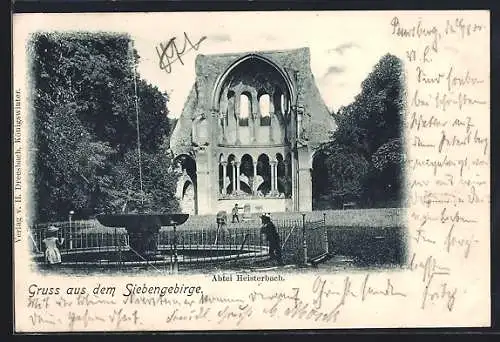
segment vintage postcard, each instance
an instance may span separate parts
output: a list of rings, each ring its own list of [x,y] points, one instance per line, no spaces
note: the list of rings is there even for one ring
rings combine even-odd
[[[279,12],[242,12],[14,14],[13,21],[13,116],[12,139],[13,167],[14,328],[15,332],[124,331],[178,331],[424,327],[486,327],[490,325],[490,57],[489,11],[415,11]]]

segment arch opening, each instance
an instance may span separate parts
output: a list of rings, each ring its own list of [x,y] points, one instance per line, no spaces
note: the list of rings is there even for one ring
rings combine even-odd
[[[229,121],[228,120],[229,116],[234,116],[235,112],[235,95],[234,91],[229,90],[227,96],[227,111],[224,116],[224,123],[227,127]]]
[[[295,91],[292,80],[288,74],[271,60],[262,56],[255,54],[249,54],[239,59],[226,69],[226,70],[216,81],[212,95],[212,105],[213,109],[218,110],[220,109],[220,98],[224,84],[229,83],[229,76],[237,69],[243,65],[250,63],[259,64],[261,69],[263,64],[266,67],[279,75],[283,85],[282,89],[285,89],[289,99],[293,102],[296,97]]]
[[[269,158],[266,154],[262,154],[258,157],[257,164],[257,175],[256,194],[259,196],[264,196],[270,193],[271,187],[271,177],[270,162]]]
[[[249,145],[257,143],[266,144],[287,143],[287,132],[290,128],[290,123],[285,121],[280,109],[280,97],[282,93],[286,99],[294,96],[289,76],[272,62],[264,58],[254,57],[240,59],[227,69],[217,82],[217,86],[214,95],[214,109],[220,112],[219,115],[222,119],[219,141],[224,144],[233,145]]]
[[[232,194],[236,192],[235,179],[236,175],[235,174],[235,167],[236,157],[232,154],[231,153],[228,157],[227,161],[226,172],[226,193],[228,194]]]
[[[260,114],[260,126],[270,126],[271,122],[270,111],[270,95],[265,93],[260,96],[259,100]]]
[[[281,153],[277,153],[276,158],[277,163],[276,170],[277,174],[276,178],[277,182],[277,188],[279,195],[287,198],[291,197],[291,178],[289,175],[287,168],[286,161]]]
[[[330,209],[333,203],[331,203],[331,188],[329,182],[328,184],[329,177],[327,165],[327,156],[321,152],[317,152],[313,155],[312,166],[311,180],[312,184],[312,210],[319,210]]]
[[[245,127],[249,125],[249,117],[252,110],[251,99],[251,98],[250,94],[245,92],[240,95],[239,118],[239,126]]]
[[[252,187],[252,183],[254,179],[253,161],[251,156],[248,154],[242,155],[240,166],[240,175],[239,179],[240,185],[240,190],[248,195],[253,193]]]
[[[180,174],[177,184],[177,195],[180,207],[182,213],[196,214],[198,212],[197,203],[197,179],[196,162],[192,156],[186,154],[182,154],[174,158],[174,162],[177,167],[177,170]]]

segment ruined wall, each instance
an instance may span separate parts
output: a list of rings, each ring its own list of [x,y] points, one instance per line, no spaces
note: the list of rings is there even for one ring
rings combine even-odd
[[[298,138],[298,150],[293,165],[294,192],[293,199],[272,206],[278,208],[287,208],[294,207],[300,210],[311,210],[312,197],[311,176],[311,160],[314,148],[324,141],[328,141],[330,133],[336,126],[321,97],[310,68],[310,56],[308,47],[294,50],[214,55],[198,55],[195,62],[196,79],[181,116],[172,136],[171,147],[174,154],[191,153],[196,160],[198,177],[197,194],[199,213],[212,213],[223,205],[217,200],[220,192],[219,177],[219,157],[221,153],[242,155],[242,148],[251,149],[246,151],[253,156],[257,155],[256,151],[274,147],[286,153]],[[264,94],[270,94],[269,114],[270,125],[261,125],[261,116],[259,98]],[[249,106],[248,125],[240,126],[240,94],[247,94],[250,100]],[[285,105],[281,105],[281,94],[283,94]]]

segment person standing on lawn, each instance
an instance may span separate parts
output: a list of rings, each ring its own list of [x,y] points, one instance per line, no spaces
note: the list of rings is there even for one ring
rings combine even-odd
[[[227,227],[227,212],[222,210],[223,211],[219,211],[216,216],[217,228],[217,235],[221,232],[228,235],[229,237],[230,233]]]
[[[240,221],[239,218],[239,208],[237,202],[232,209],[232,223],[235,223],[235,218],[239,224]]]
[[[218,231],[222,228],[224,228],[227,224],[227,212],[222,210],[218,212],[217,211],[216,219],[217,227],[217,231]]]
[[[262,225],[259,233],[265,235],[269,245],[269,252],[271,260],[275,260],[279,265],[283,265],[282,254],[279,235],[277,231],[276,227],[272,221],[269,214],[262,214],[261,217]]]

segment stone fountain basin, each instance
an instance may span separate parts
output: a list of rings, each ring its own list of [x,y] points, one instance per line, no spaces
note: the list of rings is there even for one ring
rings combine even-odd
[[[158,233],[162,226],[176,226],[185,222],[189,216],[188,214],[173,213],[167,214],[137,214],[103,214],[96,217],[101,224],[108,227],[124,227],[129,235],[129,246],[134,252],[142,257],[146,255],[156,254],[158,251]]]
[[[96,216],[98,222],[107,227],[123,227],[127,228],[136,227],[157,226],[171,226],[183,224],[189,218],[189,214],[178,213],[162,214],[136,214],[133,213],[129,214],[102,214]]]

